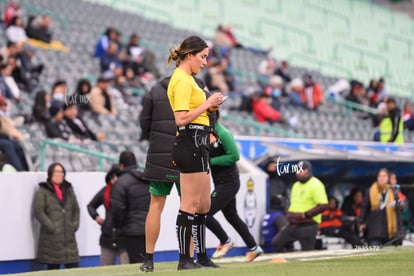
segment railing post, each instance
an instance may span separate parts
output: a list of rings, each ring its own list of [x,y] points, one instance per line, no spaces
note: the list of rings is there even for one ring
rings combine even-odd
[[[44,140],[41,144],[40,151],[40,167],[41,171],[45,171],[45,153],[46,143]]]
[[[104,170],[103,167],[103,158],[102,157],[98,157],[98,171],[103,171]]]

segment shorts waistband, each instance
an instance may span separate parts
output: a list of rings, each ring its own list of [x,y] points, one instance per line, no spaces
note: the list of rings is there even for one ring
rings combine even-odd
[[[178,127],[177,126],[178,131],[187,130],[201,130],[206,131],[210,130],[210,126],[203,125],[199,124],[189,124],[187,125],[182,126]]]

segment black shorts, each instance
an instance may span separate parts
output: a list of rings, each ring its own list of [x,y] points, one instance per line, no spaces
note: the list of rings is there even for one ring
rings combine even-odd
[[[209,172],[209,138],[210,129],[209,126],[190,124],[180,128],[174,142],[172,152],[172,156],[174,164],[178,170],[182,173]]]

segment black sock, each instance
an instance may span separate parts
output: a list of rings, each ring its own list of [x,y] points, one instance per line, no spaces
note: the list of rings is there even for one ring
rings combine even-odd
[[[190,241],[192,233],[192,227],[194,219],[194,215],[180,210],[178,211],[176,225],[176,230],[179,246],[180,262],[186,262],[190,260]]]
[[[145,258],[145,260],[153,261],[153,253],[146,253]]]
[[[195,252],[197,253],[198,258],[203,257],[207,257],[206,250],[206,242],[205,238],[206,234],[206,214],[195,214],[194,218],[194,222],[192,228],[192,237],[193,239]]]

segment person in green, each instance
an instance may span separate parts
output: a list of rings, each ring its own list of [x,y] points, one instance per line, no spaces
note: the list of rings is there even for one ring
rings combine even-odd
[[[281,252],[286,244],[296,241],[299,241],[302,251],[313,250],[315,247],[316,236],[319,229],[319,225],[321,221],[321,213],[328,208],[328,200],[324,184],[317,178],[313,175],[311,162],[307,161],[300,161],[295,167],[297,180],[292,186],[290,198],[290,205],[288,209],[287,216],[288,224],[272,239],[271,244],[277,252]]]
[[[381,121],[379,129],[380,129],[380,141],[384,143],[388,143],[403,144],[404,142],[404,136],[403,132],[404,128],[404,125],[400,108],[398,107],[394,98],[391,97],[386,100],[386,103],[388,112],[387,116]]]
[[[233,246],[233,242],[224,230],[218,221],[213,217],[218,211],[222,211],[224,216],[242,238],[249,249],[246,253],[246,262],[251,262],[263,253],[262,248],[258,245],[249,231],[248,227],[238,214],[236,206],[236,195],[240,187],[240,177],[238,168],[236,163],[239,159],[239,150],[231,132],[227,129],[217,120],[214,127],[219,139],[210,144],[210,158],[211,172],[215,188],[211,195],[211,207],[206,219],[206,227],[213,232],[220,241],[220,245],[217,248],[212,257],[217,258],[223,257]],[[217,119],[219,118],[219,111],[216,111]]]

